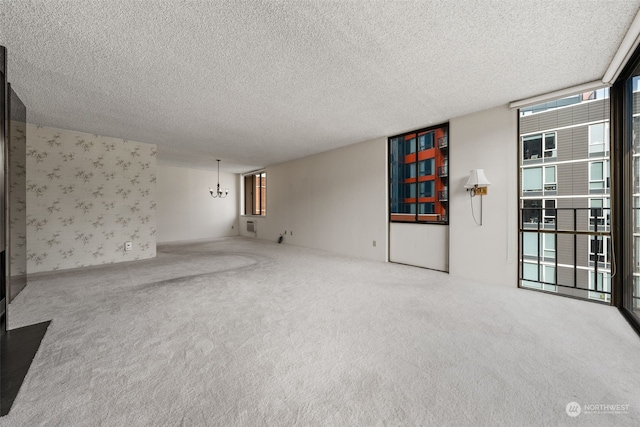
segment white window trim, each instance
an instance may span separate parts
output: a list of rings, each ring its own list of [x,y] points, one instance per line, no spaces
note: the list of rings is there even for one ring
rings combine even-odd
[[[543,166],[543,190],[546,191],[557,191],[557,168],[556,164],[551,166]],[[553,182],[547,182],[546,180],[547,176],[546,171],[547,168],[553,168],[554,172],[553,173],[554,178]],[[553,189],[548,189],[545,187],[553,185],[556,187]]]
[[[550,158],[557,158],[557,149],[558,145],[557,132],[553,131],[555,132],[547,132],[543,133],[543,138],[542,142],[543,146],[542,145],[543,151],[543,159]],[[550,149],[546,149],[546,138],[548,134],[553,134],[554,138],[554,147],[556,148]],[[548,156],[544,155],[548,152],[552,152],[550,156]],[[555,155],[553,155],[554,153],[555,151]]]

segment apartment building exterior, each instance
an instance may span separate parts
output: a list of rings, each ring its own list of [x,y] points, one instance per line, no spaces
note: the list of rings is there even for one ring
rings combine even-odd
[[[390,212],[390,220],[402,222],[431,222],[448,223],[448,176],[449,172],[448,153],[448,125],[444,124],[403,134],[389,138]]]
[[[610,114],[608,88],[521,109],[519,122],[520,192],[520,286],[584,298],[609,301],[611,289],[610,194],[609,120]]]

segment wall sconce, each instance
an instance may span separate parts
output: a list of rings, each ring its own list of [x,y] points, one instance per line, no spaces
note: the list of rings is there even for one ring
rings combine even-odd
[[[491,184],[484,173],[484,169],[475,169],[470,171],[469,177],[465,185],[466,191],[470,191],[470,195],[472,214],[473,218],[477,225],[482,226],[482,196],[487,194],[487,187]],[[476,220],[474,212],[473,199],[476,195],[480,196],[480,220],[479,222]]]

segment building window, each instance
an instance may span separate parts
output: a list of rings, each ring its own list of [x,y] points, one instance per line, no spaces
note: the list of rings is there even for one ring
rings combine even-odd
[[[421,134],[418,138],[418,147],[419,151],[430,149],[434,147],[434,137],[433,133],[424,133],[426,134]]]
[[[603,123],[594,124],[589,126],[589,146],[588,150],[590,155],[603,155],[609,151],[609,122]]]
[[[553,158],[557,157],[556,136],[555,131],[546,133],[526,136],[522,138],[523,150],[522,148],[523,160],[533,160],[547,158]]]
[[[448,223],[448,197],[448,124],[445,124],[415,131],[389,138],[389,173],[390,221]]]
[[[252,173],[244,176],[244,196],[245,204],[244,215],[266,215],[266,193],[267,189],[266,184],[266,172],[260,172],[256,173]]]
[[[556,175],[556,166],[547,166],[543,167],[531,167],[522,169],[522,193],[533,192],[550,192],[548,191],[555,192],[557,188]]]
[[[523,242],[523,253],[524,257],[530,260],[539,260],[547,262],[554,262],[556,255],[556,238],[555,234],[550,233],[522,232]]]
[[[418,164],[418,173],[422,176],[429,176],[434,174],[434,166],[435,160],[436,159],[432,158],[431,159],[419,161]]]
[[[611,199],[607,198],[596,198],[594,199],[589,199],[590,231],[596,230],[596,226],[598,231],[610,231],[610,217],[611,217],[609,204]]]
[[[593,265],[596,261],[600,264],[606,264],[602,267],[607,268],[610,261],[610,241],[608,237],[598,236],[590,236],[590,240],[589,257],[590,265]]]
[[[542,199],[522,199],[522,221],[525,226],[529,224],[534,224],[537,229],[537,225],[540,221],[542,210]]]
[[[419,183],[419,197],[422,198],[429,198],[434,197],[435,182],[433,180],[429,180],[427,181],[423,181]]]
[[[556,200],[548,199],[544,200],[543,221],[543,225],[554,225],[556,221],[556,216],[557,212],[556,207]]]
[[[524,193],[529,192],[542,192],[543,187],[542,176],[542,167],[537,167],[535,168],[529,168],[523,169],[522,184],[522,190]]]
[[[522,216],[523,226],[529,228],[538,228],[538,223],[542,224],[541,228],[546,227],[554,228],[556,220],[556,200],[552,199],[522,199]]]
[[[522,273],[523,277],[522,285],[529,288],[538,289],[550,292],[557,292],[557,288],[554,284],[556,281],[556,269],[554,265],[546,264],[541,264],[539,265],[535,263],[524,262],[522,265],[523,269]]]
[[[589,162],[589,191],[595,193],[604,193],[609,187],[609,161],[597,161],[595,162]]]
[[[589,274],[589,298],[599,300],[606,302],[610,302],[611,284],[611,273],[607,272],[598,272],[596,275],[595,271],[590,271]]]
[[[556,172],[556,166],[549,166],[544,168],[544,191],[556,191],[557,187]]]

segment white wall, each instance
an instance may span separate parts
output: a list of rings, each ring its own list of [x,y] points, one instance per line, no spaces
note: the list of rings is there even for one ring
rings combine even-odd
[[[210,186],[215,188],[217,181],[217,172],[179,167],[159,164],[157,168],[157,209],[156,213],[157,227],[157,243],[197,240],[220,237],[238,235],[238,217],[239,189],[237,175],[221,172],[220,177],[221,188],[229,188],[229,195],[224,199],[213,199],[208,192]]]
[[[517,112],[504,106],[457,118],[450,121],[450,187],[449,192],[450,244],[449,270],[451,275],[486,282],[517,286],[517,208],[518,204],[517,175],[518,168],[517,155]],[[469,194],[465,191],[464,186],[469,174],[469,170],[483,168],[492,185],[488,189],[488,195],[483,197],[483,226],[476,225],[472,216]],[[479,196],[473,199],[476,216],[479,216]]]
[[[257,221],[257,238],[275,241],[286,231],[284,243],[314,248],[347,255],[381,261],[385,261],[387,256],[387,208],[386,137],[353,145],[267,168],[267,214],[265,218],[241,216],[241,235],[254,236],[246,231],[246,220]]]
[[[427,268],[446,272],[448,269],[449,248],[448,243],[448,226],[444,225],[432,224],[391,223],[389,234],[389,260],[393,262]]]

